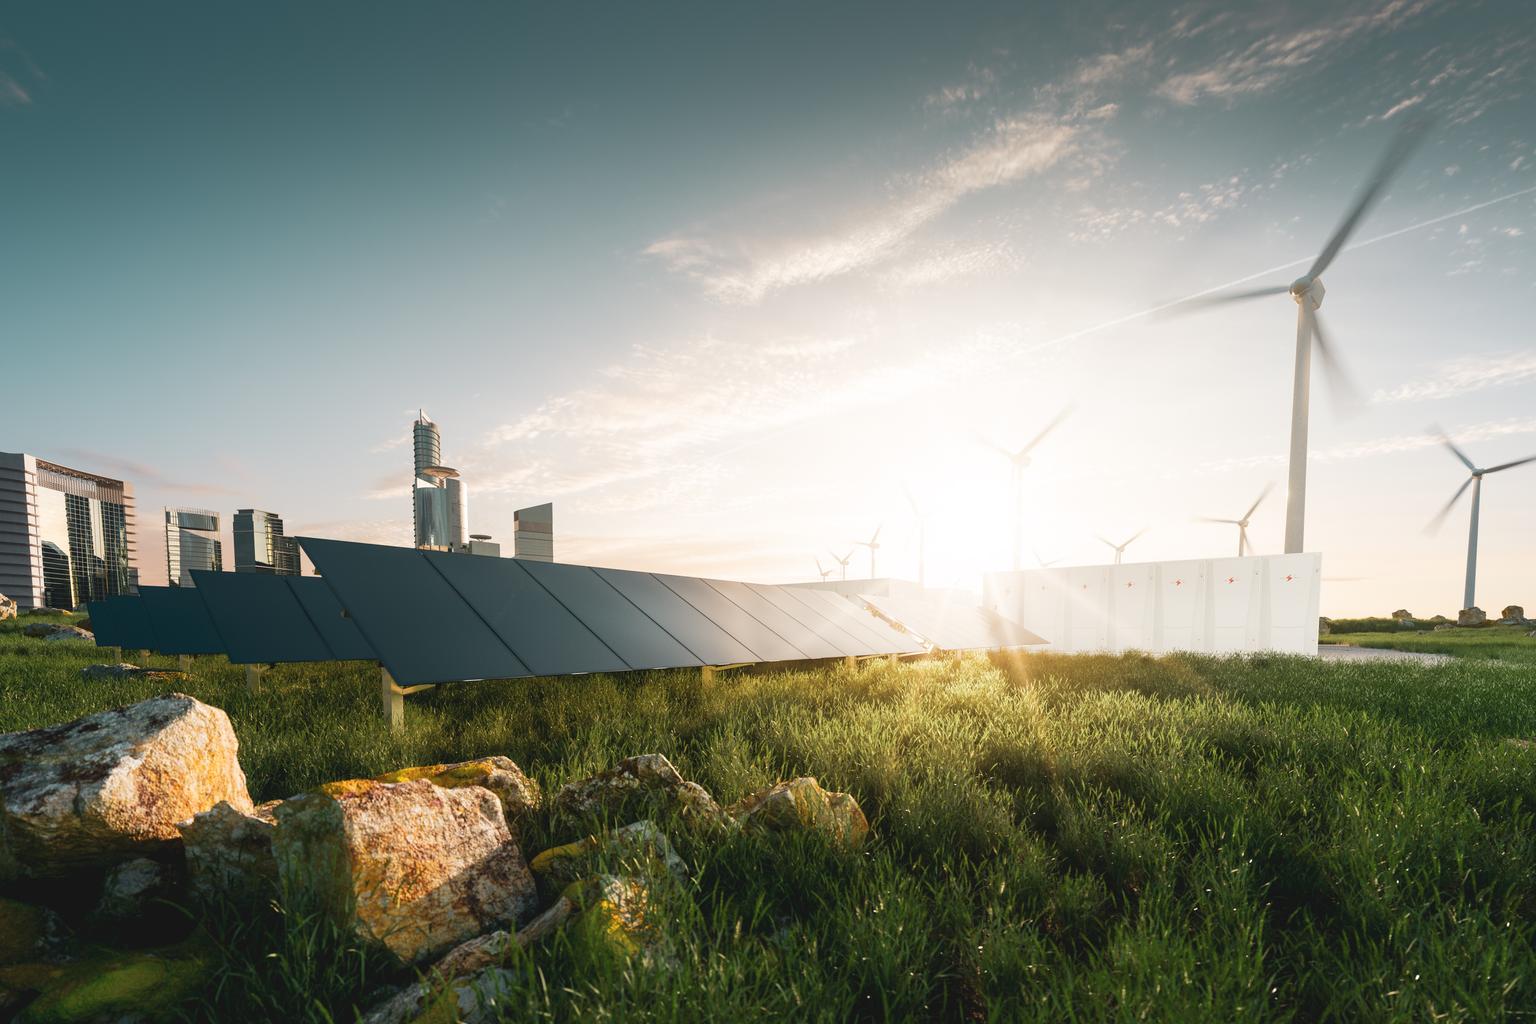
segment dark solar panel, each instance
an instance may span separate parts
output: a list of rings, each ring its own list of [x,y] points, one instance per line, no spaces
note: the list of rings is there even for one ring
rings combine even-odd
[[[149,632],[148,622],[136,597],[122,595],[109,597],[88,603],[88,614],[91,620],[91,627],[98,646],[113,646],[132,649],[153,647],[152,636]]]
[[[868,641],[856,638],[824,614],[795,599],[785,587],[756,584],[747,584],[752,591],[805,628],[810,630],[825,643],[829,644],[843,656],[858,656],[876,653]]]
[[[377,660],[377,655],[358,629],[356,623],[346,616],[338,599],[326,582],[316,577],[291,577],[285,577],[287,587],[305,611],[335,660]]]
[[[155,649],[164,654],[183,655],[222,654],[226,651],[203,601],[194,588],[170,587],[140,587],[139,597],[147,614],[156,645]]]
[[[680,597],[651,574],[624,570],[601,568],[593,571],[661,627],[694,657],[686,665],[719,665],[740,664],[762,660],[719,625]]]
[[[250,573],[230,573],[193,570],[193,579],[231,661],[242,664],[322,661],[333,660],[334,655],[289,587],[285,577]]]
[[[784,640],[808,658],[833,658],[843,656],[845,652],[836,645],[825,639],[744,583],[735,581],[705,580],[706,584],[740,607],[774,634]]]
[[[726,631],[754,656],[749,661],[782,661],[805,660],[808,656],[703,580],[698,578],[654,574],[656,578],[691,605]]]
[[[421,553],[414,549],[306,538],[298,540],[378,658],[400,685],[486,678],[514,678],[533,674]]]
[[[789,586],[782,589],[782,593],[825,613],[827,618],[862,640],[877,654],[892,654],[921,653],[926,649],[910,637],[903,634],[833,591]]]
[[[517,560],[459,554],[424,552],[423,557],[431,564],[534,674],[546,675],[625,671],[632,667],[543,586],[536,582]]]
[[[533,581],[546,589],[599,637],[631,667],[637,669],[685,667],[702,665],[702,661],[675,636],[612,585],[605,571],[583,566],[520,560],[520,565]]]

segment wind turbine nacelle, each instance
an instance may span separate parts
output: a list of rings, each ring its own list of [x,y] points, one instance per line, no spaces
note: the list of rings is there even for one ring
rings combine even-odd
[[[1312,309],[1317,310],[1320,306],[1326,291],[1319,277],[1311,279],[1304,277],[1294,281],[1290,287],[1290,291],[1295,301],[1299,304],[1305,300],[1309,301]]]

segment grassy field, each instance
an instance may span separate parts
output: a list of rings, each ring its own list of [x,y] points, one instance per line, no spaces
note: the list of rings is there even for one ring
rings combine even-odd
[[[1041,657],[974,658],[719,678],[707,687],[686,673],[454,685],[408,700],[407,731],[391,737],[376,711],[376,672],[363,665],[276,668],[262,697],[246,695],[240,670],[208,657],[181,688],[231,714],[254,797],[280,797],[321,782],[404,766],[503,752],[549,790],[630,754],[660,750],[725,803],[781,778],[807,773],[857,796],[873,823],[874,842],[851,854],[813,838],[704,840],[666,823],[694,873],[690,900],[667,909],[679,965],[671,970],[596,971],[556,941],[513,962],[525,985],[508,1020],[1496,1021],[1536,1018],[1536,754],[1505,739],[1536,736],[1536,675],[1467,658],[1441,666],[1319,663],[1302,658]],[[347,1021],[395,977],[314,920],[277,912],[211,923],[223,959],[217,981],[186,1013],[195,1020]],[[148,696],[164,687],[138,681],[83,685],[77,674],[96,652],[21,638],[0,625],[0,731],[43,725]],[[569,836],[545,816],[523,834],[529,854]]]
[[[1320,638],[1320,642],[1327,644],[1343,644],[1361,647],[1391,649],[1491,660],[1536,667],[1536,638],[1528,636],[1531,627],[1515,626],[1487,626],[1475,628],[1458,628],[1436,631],[1331,634]]]

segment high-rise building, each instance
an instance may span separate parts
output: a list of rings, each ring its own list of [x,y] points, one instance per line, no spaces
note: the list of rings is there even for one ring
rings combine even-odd
[[[165,522],[168,583],[172,586],[195,586],[194,581],[190,574],[192,570],[222,571],[222,546],[219,536],[220,523],[218,513],[208,510],[167,507],[165,511]]]
[[[132,592],[136,583],[133,491],[128,483],[42,460],[24,453],[0,453],[0,591],[23,609],[45,607],[72,609],[93,600]]]
[[[520,559],[553,562],[553,511],[552,502],[518,510],[514,511],[514,557]]]
[[[467,489],[457,470],[441,465],[441,440],[437,425],[421,412],[413,427],[414,474],[412,491],[413,503],[413,543],[418,548],[449,551],[466,550],[469,538],[467,532]]]
[[[274,513],[256,509],[236,510],[233,520],[235,571],[279,575],[300,575],[300,570],[296,538],[285,536],[283,520]]]

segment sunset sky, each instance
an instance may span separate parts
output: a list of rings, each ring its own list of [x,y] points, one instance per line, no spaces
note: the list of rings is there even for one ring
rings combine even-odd
[[[1427,430],[1440,423],[1484,466],[1536,453],[1536,17],[1524,1],[998,5],[782,4],[511,4],[11,5],[0,9],[0,326],[6,375],[0,447],[127,478],[138,489],[142,580],[164,581],[161,505],[274,509],[295,533],[409,544],[410,422],[421,407],[442,425],[444,458],[469,484],[471,526],[510,545],[513,509],[552,499],[560,560],[774,581],[815,577],[814,561],[883,525],[880,574],[917,575],[916,530],[905,487],[928,515],[928,582],[978,588],[982,571],[1008,567],[1008,464],[982,442],[1018,446],[1071,404],[1026,477],[1027,549],[1068,564],[1107,560],[1104,544],[1150,526],[1127,560],[1233,554],[1236,530],[1191,520],[1239,515],[1270,481],[1278,485],[1251,529],[1260,554],[1280,551],[1296,305],[1286,296],[1176,318],[1138,313],[1235,280],[1286,284],[1309,263],[1406,116],[1433,116],[1426,141],[1328,274],[1322,316],[1369,401],[1344,418],[1315,377],[1307,547],[1324,553],[1324,613],[1455,612],[1467,543],[1465,505],[1433,537],[1422,531],[1466,474]],[[1536,604],[1536,465],[1489,477],[1483,491],[1479,605]]]

